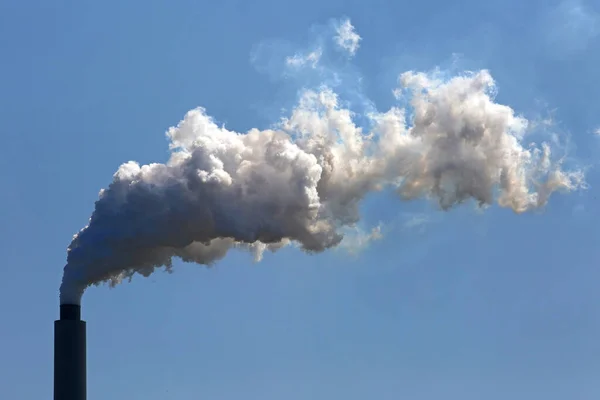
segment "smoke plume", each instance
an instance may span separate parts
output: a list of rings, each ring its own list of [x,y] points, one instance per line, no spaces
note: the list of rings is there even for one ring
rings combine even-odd
[[[336,30],[336,34],[334,37],[335,42],[340,48],[344,50],[351,56],[355,55],[360,45],[359,43],[361,38],[356,32],[354,27],[351,23],[349,19],[345,19],[337,23]]]
[[[568,171],[552,156],[550,144],[523,145],[530,123],[507,106],[494,101],[495,83],[488,71],[482,70],[444,80],[433,74],[406,72],[400,78],[401,91],[410,105],[368,115],[370,126],[364,129],[355,124],[353,112],[341,106],[339,97],[331,89],[306,90],[293,111],[272,129],[236,133],[220,126],[201,107],[189,111],[178,125],[167,130],[171,153],[168,162],[145,165],[130,161],[120,166],[108,188],[101,191],[88,225],[75,236],[69,247],[60,294],[61,303],[79,303],[85,287],[105,282],[113,285],[136,274],[148,276],[158,268],[171,269],[173,258],[208,265],[224,257],[230,249],[240,247],[254,251],[258,260],[264,250],[274,250],[293,242],[309,253],[321,252],[341,243],[343,229],[354,226],[359,219],[359,204],[367,193],[392,187],[402,200],[433,198],[444,211],[472,199],[482,206],[495,203],[521,213],[544,206],[553,192],[575,190],[583,184],[583,174],[578,171]]]

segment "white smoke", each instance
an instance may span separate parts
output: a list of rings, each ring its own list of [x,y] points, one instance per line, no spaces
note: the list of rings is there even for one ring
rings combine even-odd
[[[222,258],[233,248],[244,248],[253,252],[258,261],[265,250],[274,251],[291,242],[312,254],[341,244],[344,231],[355,226],[359,219],[359,203],[368,192],[393,187],[402,199],[432,198],[445,210],[472,199],[483,206],[495,203],[519,213],[544,206],[552,192],[575,190],[583,185],[583,174],[579,171],[565,171],[560,160],[553,159],[549,144],[523,146],[523,140],[528,132],[528,121],[508,107],[494,102],[495,84],[488,71],[483,70],[443,80],[432,74],[409,72],[400,75],[401,92],[409,101],[409,110],[398,107],[368,115],[373,127],[365,131],[354,123],[352,111],[341,107],[339,97],[330,89],[306,90],[295,109],[273,129],[237,133],[218,126],[202,107],[189,111],[181,122],[167,131],[172,155],[166,164],[140,165],[132,160],[120,166],[108,188],[101,191],[88,225],[77,234],[70,245],[60,294],[61,304],[78,303],[86,287],[104,282],[114,285],[136,274],[147,276],[163,266],[170,271],[174,257],[190,262],[209,265]]]
[[[355,55],[360,45],[360,40],[362,39],[358,33],[356,32],[354,27],[351,23],[349,19],[344,19],[337,25],[336,29],[336,33],[337,33],[334,37],[335,42],[341,49],[345,51],[351,56]]]
[[[345,250],[351,255],[355,255],[366,248],[371,242],[379,240],[383,238],[382,225],[380,224],[370,229],[370,231],[365,231],[357,227],[345,229],[343,233],[345,238],[340,243],[339,247]]]
[[[302,54],[298,53],[293,56],[290,56],[285,59],[286,63],[289,67],[296,68],[303,67],[307,65],[314,69],[317,65],[322,55],[322,48],[317,49],[306,54]]]

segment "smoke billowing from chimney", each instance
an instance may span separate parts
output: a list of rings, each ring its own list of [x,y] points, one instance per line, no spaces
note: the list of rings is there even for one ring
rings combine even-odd
[[[392,187],[402,200],[432,198],[445,210],[472,199],[482,205],[497,204],[520,213],[544,206],[552,192],[575,190],[584,183],[581,171],[565,171],[559,160],[553,158],[549,144],[523,146],[523,139],[530,130],[529,123],[510,108],[494,102],[495,83],[487,70],[481,70],[444,80],[433,74],[406,72],[400,76],[401,91],[409,103],[408,110],[397,108],[369,114],[370,128],[364,129],[353,123],[353,113],[341,106],[338,96],[328,88],[304,91],[296,108],[272,130],[253,129],[242,135],[219,126],[200,108],[189,111],[178,125],[167,130],[171,152],[168,163],[143,165],[130,161],[120,166],[108,188],[101,191],[88,225],[77,234],[70,245],[60,293],[61,304],[78,304],[85,287],[104,282],[114,285],[136,273],[147,276],[160,267],[171,268],[173,257],[208,265],[224,257],[230,248],[241,247],[260,253],[266,249],[275,250],[293,241],[308,252],[320,252],[339,244],[342,239],[341,229],[357,223],[359,202],[369,192]]]

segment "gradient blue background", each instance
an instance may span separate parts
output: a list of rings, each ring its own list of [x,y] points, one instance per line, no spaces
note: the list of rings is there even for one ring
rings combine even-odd
[[[409,399],[413,400],[600,399],[600,317],[597,172],[593,167],[588,174],[588,191],[554,198],[544,212],[518,216],[495,207],[480,215],[467,206],[445,215],[434,213],[425,202],[402,204],[389,193],[370,197],[363,208],[366,225],[384,221],[394,228],[355,257],[339,251],[309,257],[289,248],[254,265],[247,254],[232,254],[212,269],[178,263],[172,275],[161,273],[113,289],[92,287],[84,296],[84,317],[88,322],[88,399]],[[8,399],[51,399],[53,322],[58,316],[58,291],[66,248],[74,233],[86,224],[99,190],[108,185],[117,166],[128,160],[164,162],[169,155],[164,130],[177,123],[188,109],[201,105],[230,128],[241,131],[269,125],[280,101],[293,102],[293,90],[256,71],[250,60],[251,48],[263,40],[282,39],[305,46],[311,26],[348,15],[364,40],[354,62],[364,75],[366,91],[382,110],[391,106],[397,74],[408,69],[429,69],[448,62],[454,53],[462,53],[465,68],[489,67],[499,86],[498,100],[526,114],[550,109],[561,130],[571,135],[573,152],[581,162],[594,166],[600,147],[594,131],[599,125],[600,7],[597,2],[517,1],[315,1],[32,1],[0,0],[0,191],[0,397]],[[412,228],[406,222],[424,212],[430,223]]]

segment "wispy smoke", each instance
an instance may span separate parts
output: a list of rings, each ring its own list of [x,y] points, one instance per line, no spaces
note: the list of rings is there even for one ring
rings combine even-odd
[[[167,130],[171,152],[168,163],[143,165],[130,161],[120,166],[108,188],[101,191],[88,225],[75,236],[69,247],[61,291],[61,303],[78,303],[86,287],[104,282],[113,285],[136,274],[147,276],[163,266],[169,271],[174,257],[190,262],[209,265],[224,257],[230,249],[240,247],[252,251],[258,261],[265,250],[274,251],[292,242],[311,254],[339,245],[346,231],[359,221],[359,204],[367,193],[388,188],[396,189],[401,199],[433,198],[443,210],[472,199],[481,205],[496,203],[520,213],[543,206],[554,191],[572,191],[583,184],[582,172],[564,170],[560,159],[555,161],[548,144],[523,146],[523,139],[528,132],[528,121],[516,115],[512,108],[494,102],[495,82],[486,70],[443,79],[434,74],[407,72],[400,76],[401,93],[409,107],[368,114],[370,128],[358,127],[351,111],[342,107],[338,96],[328,87],[304,91],[296,108],[271,130],[252,129],[246,133],[237,133],[220,126],[201,108],[189,111],[178,125]]]
[[[600,14],[592,8],[587,5],[588,2],[581,0],[563,0],[557,5],[551,8],[549,12],[544,13],[539,23],[540,27],[540,32],[550,54],[557,56],[572,56],[587,49],[592,42],[600,35]]]
[[[350,254],[355,255],[366,248],[371,242],[379,240],[383,238],[382,225],[380,224],[368,231],[366,231],[356,227],[344,230],[344,238],[341,242],[339,247],[345,250]]]
[[[427,225],[431,223],[431,218],[427,214],[421,213],[411,215],[404,223],[403,226],[406,230],[416,231],[420,233],[424,232]]]
[[[322,49],[319,48],[307,54],[300,54],[298,53],[293,56],[286,57],[286,64],[290,67],[295,68],[299,68],[308,65],[312,68],[316,68],[317,65],[322,55]]]
[[[337,34],[334,36],[334,40],[340,48],[348,52],[350,56],[354,56],[359,48],[359,43],[362,38],[358,34],[355,30],[349,19],[344,19],[337,25],[336,30]]]

